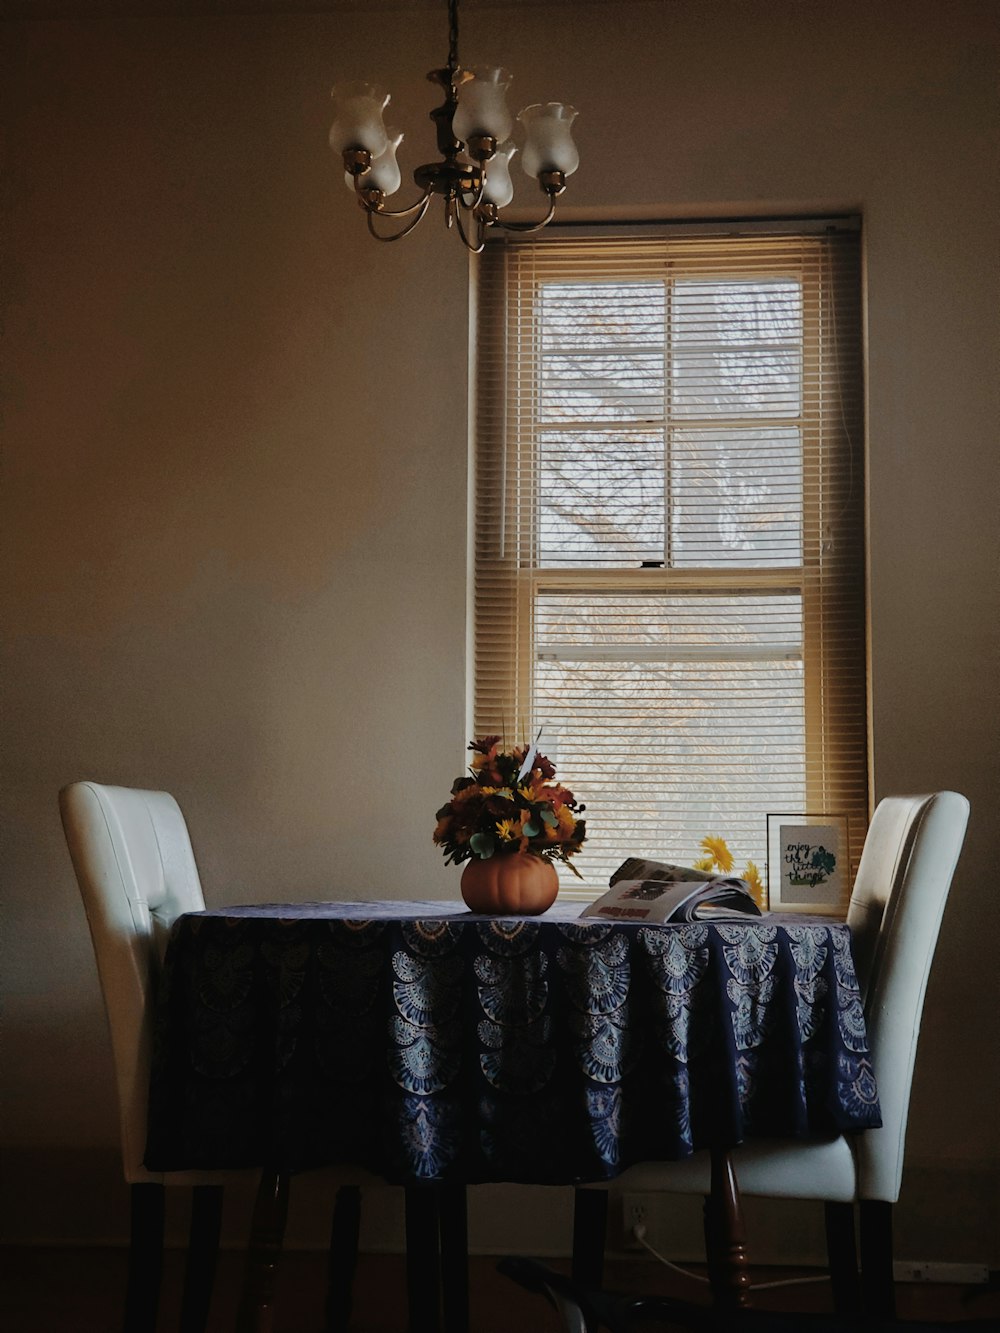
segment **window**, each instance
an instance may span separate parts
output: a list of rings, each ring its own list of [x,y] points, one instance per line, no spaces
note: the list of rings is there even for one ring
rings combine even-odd
[[[690,864],[707,834],[725,837],[736,857],[765,865],[767,812],[829,812],[850,817],[853,847],[860,848],[868,811],[865,656],[860,289],[857,226],[841,224],[773,234],[696,234],[682,228],[659,236],[516,240],[488,247],[480,272],[477,398],[474,727],[518,740],[543,726],[543,747],[588,809],[588,840],[577,862],[590,890],[600,892],[624,856],[642,854]]]

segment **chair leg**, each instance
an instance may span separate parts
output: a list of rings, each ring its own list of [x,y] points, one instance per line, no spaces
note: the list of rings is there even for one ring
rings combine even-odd
[[[236,1325],[237,1333],[273,1333],[275,1281],[280,1260],[288,1209],[289,1178],[286,1174],[270,1170],[263,1170],[253,1212],[243,1291]]]
[[[890,1320],[895,1318],[895,1301],[893,1269],[892,1222],[892,1204],[881,1200],[862,1200],[860,1204],[860,1238],[862,1295],[864,1312],[867,1316]]]
[[[155,1333],[162,1275],[165,1198],[164,1186],[154,1183],[136,1183],[130,1187],[130,1242],[123,1333]]]
[[[223,1186],[202,1185],[193,1187],[188,1251],[186,1264],[180,1321],[180,1333],[203,1333],[207,1326],[218,1256],[223,1204]]]
[[[357,1263],[359,1244],[361,1193],[359,1186],[343,1186],[337,1192],[331,1226],[324,1333],[347,1333],[353,1301],[353,1286]]]
[[[573,1282],[587,1287],[600,1289],[603,1285],[603,1279],[607,1221],[608,1193],[607,1189],[592,1189],[576,1188],[574,1192],[574,1207],[571,1278]]]
[[[731,1153],[727,1149],[712,1147],[711,1152],[711,1193],[705,1204],[705,1233],[709,1275],[715,1304],[724,1309],[740,1309],[750,1305],[750,1283],[746,1242],[741,1200]]]
[[[440,1197],[437,1185],[415,1185],[405,1187],[406,1264],[409,1318],[408,1333],[439,1333],[441,1284],[440,1265]]]
[[[827,1250],[834,1308],[835,1314],[858,1315],[861,1309],[861,1297],[856,1248],[854,1208],[853,1204],[844,1202],[826,1202],[825,1207],[825,1223]]]
[[[442,1277],[442,1300],[444,1333],[469,1333],[468,1237],[467,1192],[464,1184],[449,1183],[441,1186],[440,1211],[440,1234]]]

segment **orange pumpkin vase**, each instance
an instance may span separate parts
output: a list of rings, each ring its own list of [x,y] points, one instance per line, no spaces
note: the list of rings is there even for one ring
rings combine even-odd
[[[461,878],[461,895],[471,911],[482,914],[503,915],[535,915],[546,911],[556,899],[558,888],[558,875],[551,861],[526,851],[495,855],[485,860],[475,856],[467,862]]]

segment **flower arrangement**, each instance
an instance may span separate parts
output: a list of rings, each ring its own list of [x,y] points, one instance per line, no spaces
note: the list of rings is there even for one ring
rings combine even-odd
[[[693,868],[702,871],[719,871],[725,874],[732,873],[734,866],[733,857],[724,839],[707,835],[701,842],[700,846],[705,856],[693,862]],[[740,876],[749,886],[753,899],[762,909],[766,906],[765,891],[758,867],[752,860],[748,860]]]
[[[569,858],[579,851],[586,835],[586,821],[579,817],[585,809],[568,789],[555,781],[555,766],[532,745],[501,749],[498,734],[472,741],[467,748],[473,752],[469,776],[459,776],[452,785],[450,800],[437,812],[433,841],[441,846],[448,863],[458,864],[475,856],[485,860],[495,855],[525,852],[550,860],[561,860],[580,877]]]

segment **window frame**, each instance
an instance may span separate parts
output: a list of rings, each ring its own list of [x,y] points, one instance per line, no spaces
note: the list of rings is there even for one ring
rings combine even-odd
[[[537,661],[535,611],[539,596],[577,591],[620,592],[794,593],[802,598],[802,653],[805,741],[805,810],[837,809],[851,817],[851,847],[860,848],[870,808],[868,767],[863,468],[863,388],[861,334],[860,253],[847,262],[856,264],[857,287],[834,315],[831,335],[824,331],[835,281],[813,263],[814,282],[785,257],[767,274],[768,278],[792,277],[802,289],[801,412],[780,419],[801,429],[802,494],[818,497],[815,504],[803,504],[798,565],[678,566],[670,564],[670,449],[675,431],[698,428],[698,419],[671,414],[669,375],[664,381],[664,562],[660,568],[593,568],[544,566],[540,563],[539,439],[543,426],[540,414],[510,420],[511,380],[523,380],[524,328],[535,341],[527,356],[538,364],[540,331],[527,307],[540,283],[509,276],[510,256],[568,241],[560,233],[552,238],[511,241],[489,246],[480,275],[479,361],[474,465],[475,513],[475,587],[473,641],[473,730],[502,732],[511,740],[537,731],[533,689]],[[826,755],[831,745],[828,694],[826,586],[821,565],[841,537],[829,538],[829,510],[846,509],[844,461],[818,437],[833,433],[827,417],[840,412],[845,439],[836,447],[850,457],[846,478],[852,517],[847,527],[853,546],[850,575],[858,586],[853,613],[853,633],[861,635],[850,689],[861,726],[843,744],[853,751],[854,787],[846,806],[839,792],[831,795]],[[860,220],[846,219],[750,224],[677,224],[656,234],[701,239],[717,236],[719,254],[704,270],[740,280],[739,265],[730,268],[722,249],[733,236],[777,236],[830,241],[832,233],[858,244]],[[828,365],[831,344],[839,344],[837,320],[848,320],[858,336],[832,355],[852,357],[853,365],[836,368],[852,386],[836,385],[836,401],[831,408]],[[664,358],[670,365],[669,294],[678,275],[664,277],[668,308]],[[772,423],[749,417],[724,424],[756,429]],[[638,271],[624,259],[618,281],[635,281]],[[594,230],[598,246],[601,235],[618,240],[620,232]],[[638,228],[631,234],[646,241],[650,231]],[[586,253],[594,246],[588,230]],[[566,282],[580,281],[567,270]],[[849,415],[843,397],[850,392]]]

